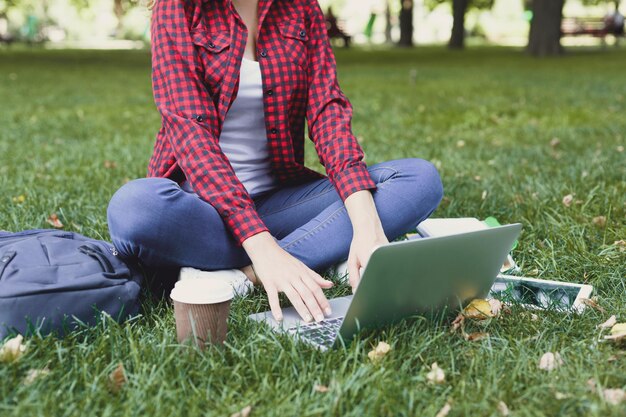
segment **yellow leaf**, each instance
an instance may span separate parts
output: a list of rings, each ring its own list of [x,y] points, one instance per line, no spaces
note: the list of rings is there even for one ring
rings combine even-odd
[[[379,342],[377,346],[372,350],[371,350],[368,354],[369,359],[374,362],[379,360],[383,358],[391,349],[390,345],[384,342]]]
[[[428,372],[427,377],[428,383],[435,384],[441,384],[445,382],[445,375],[444,371],[440,368],[436,362],[434,362],[431,366],[431,370],[432,371]]]
[[[119,363],[117,367],[113,370],[109,376],[109,388],[111,392],[116,393],[120,391],[123,387],[127,381],[127,379],[124,367],[122,363]]]
[[[559,353],[547,352],[540,359],[538,367],[541,369],[549,372],[561,366],[563,363],[562,359]]]
[[[613,328],[612,327],[617,323],[615,314],[614,316],[613,314],[610,318],[603,323],[598,325],[597,327],[601,329]]]
[[[232,414],[231,417],[247,417],[250,415],[252,408],[250,405],[248,405],[238,412]]]
[[[626,392],[622,389],[602,389],[602,396],[606,402],[612,405],[619,405],[621,402],[626,400]]]
[[[482,320],[494,317],[491,307],[490,303],[486,300],[482,299],[474,299],[465,307],[463,311],[463,315],[467,318],[478,320]]]
[[[9,363],[16,362],[22,356],[26,349],[26,347],[23,343],[23,335],[18,335],[15,337],[7,340],[0,349],[0,362]]]
[[[25,201],[26,198],[23,194],[12,198],[13,203],[21,204],[22,203]]]
[[[448,401],[436,415],[435,417],[446,417],[449,413],[451,410],[451,405]]]
[[[617,323],[612,326],[610,333],[610,335],[605,336],[604,339],[608,340],[612,340],[616,342],[622,342],[626,341],[626,323]]]
[[[314,391],[322,393],[325,393],[329,391],[329,389],[328,387],[324,385],[319,385],[319,384],[314,386]]]
[[[499,412],[501,416],[506,417],[510,415],[510,412],[508,407],[505,402],[501,401],[500,400],[497,407]]]

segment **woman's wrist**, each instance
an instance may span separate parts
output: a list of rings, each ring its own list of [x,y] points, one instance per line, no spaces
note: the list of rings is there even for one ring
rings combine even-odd
[[[353,227],[354,234],[358,234],[365,233],[384,236],[382,225],[376,209],[372,194],[369,190],[363,190],[351,194],[344,202]]]
[[[282,250],[272,235],[268,232],[264,231],[248,238],[241,243],[244,249],[253,263],[258,259],[266,256],[270,253],[278,250]]]

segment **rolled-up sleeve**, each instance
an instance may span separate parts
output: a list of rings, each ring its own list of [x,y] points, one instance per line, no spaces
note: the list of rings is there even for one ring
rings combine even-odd
[[[309,9],[308,14],[311,20],[309,38],[308,77],[309,81],[308,98],[306,113],[310,138],[314,143],[320,161],[325,168],[330,180],[343,200],[353,193],[365,189],[375,189],[376,185],[370,176],[363,158],[363,151],[351,130],[352,106],[341,90],[337,79],[335,58],[328,38],[324,14],[316,0],[309,0]]]
[[[217,210],[239,245],[250,236],[268,230],[260,218],[251,198],[235,173],[219,145],[219,124],[215,106],[202,78],[203,67],[192,41],[182,1],[158,1],[152,15],[151,29],[152,43],[152,80],[155,103],[162,118],[162,129],[173,150],[178,165],[199,197],[210,204]]]

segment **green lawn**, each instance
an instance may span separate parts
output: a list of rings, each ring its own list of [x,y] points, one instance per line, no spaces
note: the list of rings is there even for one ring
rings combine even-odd
[[[515,50],[491,48],[452,53],[436,48],[419,48],[413,51],[338,51],[340,82],[355,107],[354,131],[361,140],[369,163],[413,155],[434,161],[441,171],[446,197],[434,216],[496,216],[502,223],[520,221],[525,227],[514,256],[526,275],[594,284],[602,312],[590,309],[580,316],[541,311],[536,321],[520,307],[488,325],[489,338],[473,343],[449,332],[449,322],[435,323],[416,318],[359,340],[348,348],[323,354],[248,323],[246,315],[268,307],[262,292],[233,304],[227,347],[202,353],[176,345],[173,316],[167,303],[147,304],[143,315],[123,325],[107,322],[96,328],[82,329],[61,340],[53,337],[28,337],[28,351],[17,364],[0,364],[0,416],[112,416],[229,415],[251,404],[252,416],[339,415],[400,415],[433,416],[450,400],[452,405],[449,416],[498,416],[498,402],[506,402],[512,416],[626,416],[626,401],[613,407],[587,387],[591,377],[600,388],[626,388],[626,352],[613,344],[600,342],[602,332],[595,327],[613,314],[626,322],[626,253],[612,243],[626,237],[626,49],[573,52],[559,59],[535,60]],[[47,226],[47,216],[55,211],[67,229],[108,240],[105,210],[111,194],[128,179],[144,176],[159,121],[151,96],[148,52],[0,51],[0,229],[17,230]],[[542,353],[560,351],[565,365],[549,373],[536,368]],[[108,376],[121,361],[129,382],[115,395],[107,389]],[[393,349],[380,363],[371,363],[366,354],[379,340],[388,342]],[[445,384],[428,385],[426,375],[434,361],[446,372]],[[27,385],[22,382],[29,369],[50,369],[50,374]],[[318,163],[311,145],[306,159],[311,167]],[[561,203],[567,194],[574,194],[571,207]],[[316,383],[330,387],[326,393],[315,391]],[[605,225],[592,222],[597,215],[606,217]]]

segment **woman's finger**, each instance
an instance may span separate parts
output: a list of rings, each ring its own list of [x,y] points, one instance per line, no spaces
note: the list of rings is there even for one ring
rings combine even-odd
[[[312,276],[308,276],[303,278],[303,282],[309,289],[313,294],[318,304],[323,311],[326,316],[331,316],[332,312],[330,305],[322,289],[316,282]]]
[[[268,300],[273,317],[277,321],[282,321],[283,317],[282,312],[280,305],[277,291],[274,287],[270,286],[271,287],[264,287],[267,294]]]
[[[348,262],[349,280],[349,282],[352,288],[352,292],[354,293],[358,284],[359,278],[360,280],[359,269],[358,264],[356,259],[352,259],[354,260]]]
[[[303,281],[302,279],[298,279],[293,281],[292,286],[297,290],[309,311],[318,322],[324,320],[324,314],[316,298],[311,290]]]
[[[326,289],[330,288],[334,285],[333,282],[325,279],[320,275],[314,271],[313,270],[309,270],[309,275],[317,285],[321,287]]]
[[[300,296],[299,292],[291,285],[287,284],[283,290],[282,290],[291,302],[295,309],[305,322],[311,322],[313,318],[311,313],[305,304]]]

